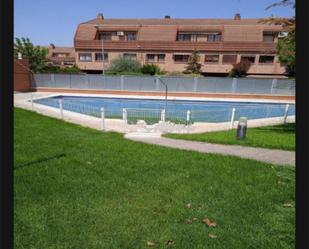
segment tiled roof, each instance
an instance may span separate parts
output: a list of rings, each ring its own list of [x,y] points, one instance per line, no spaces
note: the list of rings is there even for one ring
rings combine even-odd
[[[97,19],[97,18],[81,24],[96,24],[119,25],[253,25],[258,24],[259,19],[244,19],[240,20],[228,19],[184,19],[180,18],[162,19]]]
[[[177,30],[174,26],[156,26],[146,25],[148,26],[144,26],[140,29],[139,36],[139,40],[142,41],[158,41],[162,40],[162,37],[164,37],[164,41],[174,41],[176,40]]]
[[[68,54],[68,57],[75,57],[75,51],[74,47],[62,47],[54,46],[56,47],[54,47],[50,46],[45,48],[48,48],[49,52],[48,56],[47,56],[48,58],[53,57],[52,55],[56,53],[63,53]]]
[[[257,32],[261,32],[261,29],[266,30],[281,31],[282,27],[278,25],[260,24],[258,19],[244,19],[240,20],[228,19],[103,19],[97,18],[87,22],[79,24],[76,32],[74,40],[95,40],[96,30],[95,25],[99,25],[99,30],[110,31],[120,31],[139,30],[139,35],[138,39],[142,41],[175,41],[177,31],[225,31],[225,37],[229,40],[236,40],[234,39],[228,39],[229,32],[233,36],[233,32],[240,33],[233,37],[239,37],[246,38],[244,33],[248,32],[252,34],[250,39],[250,34],[248,34],[249,41],[257,40]]]

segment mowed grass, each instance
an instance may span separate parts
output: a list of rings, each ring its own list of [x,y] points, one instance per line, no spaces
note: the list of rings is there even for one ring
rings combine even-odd
[[[170,138],[188,140],[205,142],[223,144],[240,145],[247,146],[268,148],[272,149],[291,150],[295,150],[295,123],[289,123],[287,124],[272,126],[253,128],[248,128],[247,132],[246,139],[242,140],[236,140],[236,129],[226,131],[212,132],[193,134],[169,134],[163,135]]]
[[[245,159],[177,150],[125,140],[121,134],[113,133],[105,133],[46,117],[20,109],[15,109],[15,146],[14,219],[15,225],[14,244],[16,249],[28,248],[35,249],[130,249],[149,248],[148,242],[154,243],[153,248],[201,248],[218,249],[241,248],[270,248],[274,249],[294,248],[294,217],[295,213],[294,204],[294,167],[276,167],[271,165]],[[206,217],[216,222],[217,227],[209,227],[201,222]],[[188,209],[189,202],[192,206]]]

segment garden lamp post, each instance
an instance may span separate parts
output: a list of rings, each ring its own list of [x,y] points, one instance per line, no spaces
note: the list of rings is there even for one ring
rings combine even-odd
[[[98,24],[94,25],[94,26],[98,32],[99,38],[101,40],[101,44],[102,58],[102,74],[104,77],[105,73],[104,66],[105,61],[104,50],[104,44],[103,37],[100,37],[99,30],[99,25]]]

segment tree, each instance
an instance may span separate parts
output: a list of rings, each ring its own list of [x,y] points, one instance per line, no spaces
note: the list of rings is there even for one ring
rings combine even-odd
[[[251,63],[249,60],[245,59],[246,60],[242,60],[238,63],[233,65],[233,67],[230,72],[229,75],[229,77],[241,77],[247,74],[248,70],[250,69]]]
[[[280,39],[277,46],[277,52],[279,56],[279,61],[286,67],[286,71],[289,76],[294,76],[296,72],[295,63],[295,27],[296,29],[295,22],[295,16],[290,18],[284,18],[272,17],[260,20],[260,23],[273,24],[277,25],[281,25],[289,34],[285,37]],[[278,2],[271,5],[266,8],[267,9],[280,6],[290,6],[292,5],[295,9],[295,0],[282,0]]]
[[[199,64],[200,56],[199,57],[198,52],[195,50],[190,56],[188,62],[188,66],[186,68],[185,73],[193,73],[197,74],[201,73],[201,68],[202,66],[200,62]]]
[[[272,4],[265,9],[269,9],[274,7],[283,6],[289,6],[293,5],[293,8],[295,8],[295,0],[282,0],[278,2],[277,2],[273,4]]]
[[[44,68],[45,64],[46,57],[48,53],[48,49],[38,46],[34,46],[30,40],[29,38],[17,38],[15,39],[14,50],[14,56],[17,57],[18,53],[21,53],[24,58],[28,59],[29,63],[30,70],[34,72],[39,72]]]
[[[123,57],[119,57],[111,61],[110,71],[113,73],[117,74],[118,73],[127,72],[132,73],[132,72],[136,73],[140,72],[141,66],[141,65],[137,60]]]
[[[289,32],[288,36],[279,41],[277,47],[279,57],[279,61],[284,65],[285,65],[287,74],[290,76],[294,76],[296,72],[295,67],[295,35],[293,35],[290,33]]]

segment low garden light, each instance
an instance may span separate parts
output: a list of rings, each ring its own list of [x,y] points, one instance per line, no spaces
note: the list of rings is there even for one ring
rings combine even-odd
[[[241,140],[246,138],[247,126],[247,118],[245,117],[240,117],[237,128],[236,137],[237,139]]]

